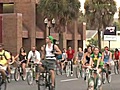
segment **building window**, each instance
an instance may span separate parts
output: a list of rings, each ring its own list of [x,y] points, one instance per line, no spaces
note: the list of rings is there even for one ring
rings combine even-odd
[[[14,4],[3,4],[3,13],[14,13]]]

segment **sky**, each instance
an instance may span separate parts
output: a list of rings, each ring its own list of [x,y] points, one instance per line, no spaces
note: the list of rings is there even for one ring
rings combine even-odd
[[[81,4],[81,11],[82,9],[84,13],[84,4],[85,0],[80,0]],[[120,6],[120,0],[115,0],[117,5],[117,10]],[[114,16],[114,18],[118,18],[118,12],[116,12]]]

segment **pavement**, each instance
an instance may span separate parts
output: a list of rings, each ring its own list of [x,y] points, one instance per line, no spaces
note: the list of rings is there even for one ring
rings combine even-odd
[[[79,78],[78,80],[75,76],[75,73],[74,76],[70,77],[66,77],[66,75],[56,75],[56,89],[54,90],[87,90],[87,83],[82,79],[84,78]],[[13,81],[10,82],[12,83],[8,83],[7,88],[7,90],[37,90],[37,86],[35,80],[33,84],[34,85],[29,85],[28,86],[27,81],[23,81],[21,80],[17,82],[13,80]],[[115,75],[113,72],[112,75],[112,82],[109,84],[107,83],[103,85],[103,89],[101,90],[120,90],[120,75]]]

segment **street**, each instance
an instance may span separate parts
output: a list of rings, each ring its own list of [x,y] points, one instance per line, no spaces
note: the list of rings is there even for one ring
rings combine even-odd
[[[57,75],[56,78],[56,90],[86,90],[87,86],[86,82],[81,78],[78,79],[74,77],[75,75],[72,77],[68,77],[68,78],[64,75]],[[17,82],[16,83],[13,79],[13,81],[10,82],[12,83],[8,83],[8,85],[7,90],[37,90],[37,86],[35,82],[34,82],[33,86],[32,84],[31,86],[27,84],[27,81],[23,81],[21,80]],[[112,81],[109,85],[106,81],[106,84],[103,85],[103,90],[120,90],[120,75],[114,75],[113,73],[112,77]]]

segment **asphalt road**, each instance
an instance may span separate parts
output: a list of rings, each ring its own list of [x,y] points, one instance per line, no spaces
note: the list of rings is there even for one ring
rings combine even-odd
[[[56,90],[86,90],[87,86],[86,82],[81,78],[77,79],[76,77],[75,79],[75,75],[72,77],[67,77],[64,75],[57,75],[56,78]],[[35,82],[31,86],[27,84],[27,81],[23,81],[21,80],[17,82],[14,81],[14,80],[10,83],[8,83],[7,90],[37,90],[37,86]],[[103,90],[120,90],[120,75],[114,75],[113,73],[112,78],[112,82],[109,84],[107,83],[103,85]]]

